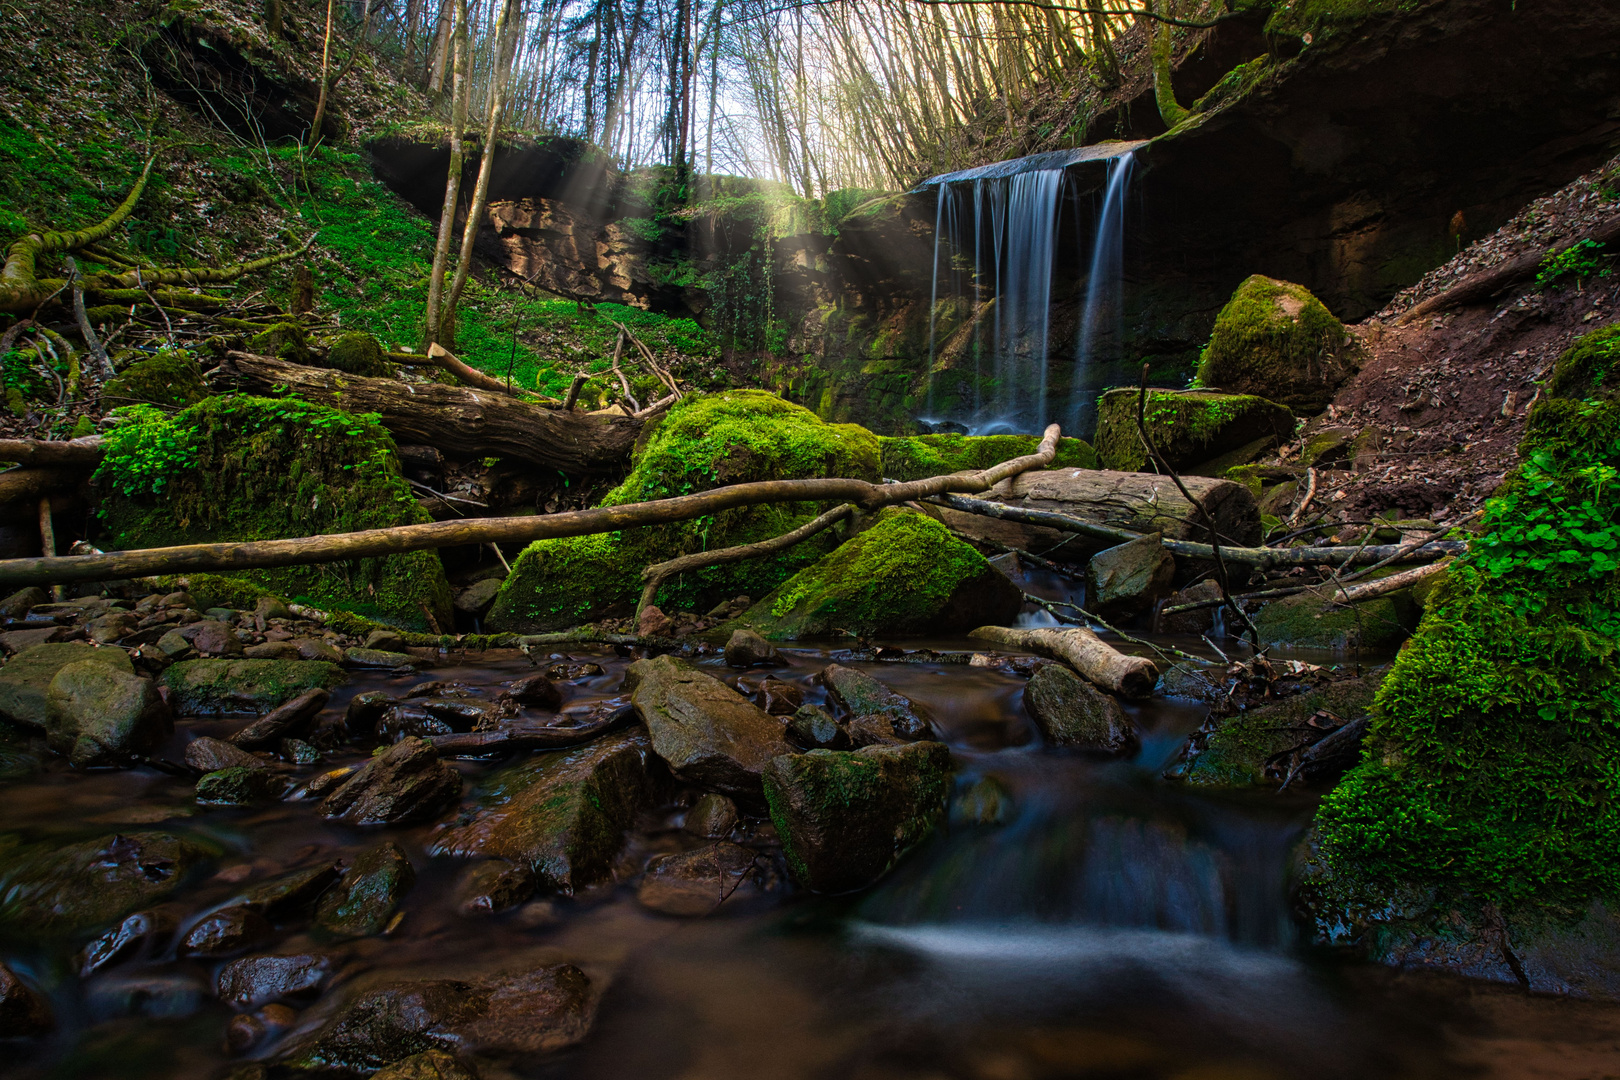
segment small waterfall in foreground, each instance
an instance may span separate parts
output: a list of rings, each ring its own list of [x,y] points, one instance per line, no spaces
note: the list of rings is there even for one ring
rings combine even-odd
[[[1079,322],[1075,363],[1082,369],[1101,350],[1118,343],[1121,325],[1124,213],[1133,164],[1131,151],[1089,149],[1047,154],[930,179],[936,193],[935,234],[931,273],[927,409],[930,419],[961,422],[977,435],[1003,431],[1037,432],[1056,419],[1070,431],[1089,422],[1095,397],[1078,378],[1071,378],[1066,402],[1053,399],[1051,372],[1051,309],[1063,207],[1070,206],[1082,251],[1090,251],[1078,270],[1089,277]],[[1107,158],[1107,183],[1097,210],[1082,209],[1083,200],[1070,196],[1067,168],[1077,161]],[[947,364],[967,375],[963,351],[972,357],[971,399],[937,393],[934,367],[948,347]]]

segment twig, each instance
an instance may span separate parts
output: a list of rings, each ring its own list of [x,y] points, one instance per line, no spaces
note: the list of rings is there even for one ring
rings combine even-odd
[[[501,563],[509,575],[512,571],[511,565],[501,551],[498,544],[490,543],[489,546],[494,552]]]
[[[617,337],[613,355],[611,371],[618,377],[625,400],[629,402],[632,412],[639,412],[641,407],[632,393],[627,378],[620,365],[626,338],[626,333],[622,329]]]
[[[575,408],[581,391],[589,379],[589,375],[582,373],[577,373],[573,379],[563,404],[563,409],[570,412]]]
[[[1313,466],[1307,469],[1307,488],[1303,498],[1298,506],[1289,517],[1288,524],[1291,529],[1297,527],[1299,520],[1314,497],[1317,487],[1317,473]]]
[[[74,317],[87,348],[97,367],[99,376],[103,381],[115,377],[116,373],[105,349],[95,333],[88,317],[84,300],[83,280],[76,261],[72,256],[65,256],[64,262],[68,269],[72,285]]]

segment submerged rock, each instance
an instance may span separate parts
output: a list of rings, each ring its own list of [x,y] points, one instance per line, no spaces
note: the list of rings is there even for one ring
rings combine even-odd
[[[368,1074],[410,1057],[434,1051],[458,1051],[498,1057],[526,1057],[562,1048],[583,1038],[593,1018],[595,1002],[588,978],[573,965],[558,964],[519,974],[495,976],[477,981],[443,980],[386,983],[362,990],[319,1028],[283,1054],[282,1065],[298,1071],[341,1071]]]
[[[183,909],[173,904],[162,904],[150,909],[129,915],[113,928],[90,942],[77,957],[76,966],[82,979],[109,965],[166,946],[179,927]]]
[[[216,993],[221,1001],[236,1008],[249,1009],[289,997],[311,995],[318,991],[332,970],[332,958],[321,954],[294,954],[290,955],[265,955],[248,957],[226,964],[219,972],[216,983]]]
[[[567,894],[606,878],[638,811],[652,805],[658,789],[649,737],[639,731],[610,734],[582,747],[537,754],[497,771],[481,786],[476,807],[439,832],[431,841],[431,853],[502,859],[529,868],[538,886]]]
[[[1025,706],[1046,738],[1055,745],[1115,755],[1132,754],[1140,745],[1140,737],[1135,725],[1112,695],[1100,690],[1062,664],[1053,663],[1042,666],[1026,685],[1023,697]]]
[[[869,747],[853,752],[818,750],[775,758],[765,772],[765,789],[772,821],[781,839],[790,870],[798,883],[815,892],[838,893],[861,889],[880,878],[905,852],[928,835],[943,814],[950,786],[951,754],[942,743],[927,741],[899,747]]]
[[[380,933],[386,929],[400,902],[416,881],[415,871],[405,853],[396,843],[389,841],[362,852],[340,883],[323,894],[317,909],[316,920],[318,925],[335,934],[358,937]]]
[[[1325,409],[1335,392],[1357,369],[1352,343],[1342,323],[1303,286],[1257,274],[1245,279],[1219,314],[1201,357],[1197,375],[1202,384],[1241,394],[1256,394],[1309,414]]]
[[[43,731],[47,723],[49,687],[59,671],[70,664],[81,662],[96,662],[133,677],[134,669],[127,653],[123,649],[94,647],[86,644],[68,642],[35,645],[20,652],[0,669],[0,716],[24,727]]]
[[[259,763],[253,766],[230,766],[208,773],[198,780],[194,795],[199,804],[221,806],[246,806],[277,801],[285,793],[288,781]]]
[[[0,963],[0,1038],[28,1037],[42,1034],[50,1030],[54,1024],[50,1010],[44,998],[20,979],[7,965]]]
[[[981,625],[1009,623],[1023,605],[1021,590],[969,545],[954,537],[942,523],[915,511],[886,508],[874,524],[780,585],[738,619],[770,640],[783,640],[842,635],[935,635],[967,630]]]
[[[682,853],[657,856],[649,864],[637,892],[637,899],[645,907],[664,914],[691,917],[707,915],[733,896],[749,897],[760,893],[754,851],[724,841]]]
[[[105,924],[166,897],[194,870],[216,854],[196,842],[163,831],[111,835],[62,846],[34,845],[0,854],[0,921],[25,929],[65,933]]]
[[[239,904],[215,912],[204,917],[187,932],[179,947],[180,955],[209,958],[225,957],[241,952],[267,939],[272,934],[272,927],[262,914],[248,906]]]
[[[528,866],[501,860],[490,860],[473,864],[464,871],[457,886],[457,908],[463,915],[486,915],[501,912],[528,901],[536,892],[536,880],[533,872]]]
[[[462,778],[456,770],[441,760],[431,744],[419,738],[406,738],[371,759],[319,805],[322,816],[362,825],[399,824],[428,820],[439,815],[457,802],[462,791]]]
[[[905,696],[890,689],[874,677],[859,669],[833,664],[823,670],[821,677],[827,689],[829,699],[852,718],[881,714],[891,718],[895,736],[906,739],[933,738],[932,716],[924,708]]]
[[[47,691],[46,735],[50,749],[69,758],[73,767],[129,766],[135,757],[155,749],[173,726],[169,710],[151,680],[141,678],[98,660],[82,660],[62,667],[54,676]]]
[[[340,877],[338,869],[333,863],[282,874],[254,883],[242,891],[237,898],[239,902],[261,913],[271,920],[277,922],[301,915],[309,909]]]
[[[687,813],[682,827],[686,832],[709,838],[722,838],[731,834],[739,820],[738,808],[728,797],[715,793],[705,793]]]
[[[768,761],[789,751],[781,723],[724,684],[685,661],[667,655],[633,663],[626,672],[626,686],[631,688],[632,703],[649,730],[653,749],[679,777],[698,786],[757,803],[761,797],[760,776]]]
[[[239,714],[263,715],[312,688],[330,690],[346,680],[346,674],[336,665],[315,661],[301,661],[200,659],[177,663],[166,670],[163,677],[173,711],[179,716],[209,716]]]
[[[848,744],[848,735],[830,713],[817,705],[804,705],[795,711],[788,721],[788,729],[793,738],[806,748],[813,749],[819,748],[836,749],[842,748]]]

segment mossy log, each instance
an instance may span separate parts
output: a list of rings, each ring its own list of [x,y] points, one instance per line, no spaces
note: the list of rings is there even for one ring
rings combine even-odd
[[[985,626],[971,631],[970,637],[1029,652],[1064,662],[1089,681],[1102,688],[1128,697],[1144,697],[1152,692],[1158,681],[1158,669],[1150,659],[1120,653],[1087,628],[1079,627],[1061,629]]]
[[[101,436],[91,436],[77,439],[61,441],[22,439],[0,439],[0,462],[11,462],[21,466],[64,466],[94,469],[100,462],[105,451]]]
[[[644,422],[632,417],[541,408],[503,394],[438,384],[406,384],[388,379],[358,377],[241,352],[231,352],[209,376],[214,386],[267,396],[291,393],[307,401],[358,413],[376,413],[398,443],[432,445],[449,454],[469,457],[502,456],[576,475],[608,473],[624,466]]]
[[[84,470],[67,467],[53,466],[36,468],[28,467],[0,472],[0,505],[21,501],[30,501],[53,492],[69,489],[86,479]]]

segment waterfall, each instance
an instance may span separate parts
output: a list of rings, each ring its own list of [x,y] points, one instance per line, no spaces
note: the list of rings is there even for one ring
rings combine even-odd
[[[1065,422],[1072,431],[1089,430],[1094,419],[1095,395],[1082,375],[1096,357],[1099,337],[1103,336],[1117,347],[1123,330],[1123,258],[1125,203],[1134,163],[1133,154],[1128,151],[1108,162],[1107,182],[1101,207],[1097,215],[1084,304],[1076,345],[1076,366],[1072,385],[1070,410]]]
[[[1079,375],[1099,353],[1119,341],[1122,324],[1122,282],[1124,209],[1133,166],[1132,149],[1115,145],[1041,155],[930,179],[936,195],[934,244],[931,271],[926,419],[959,422],[978,435],[1000,431],[1037,432],[1056,419],[1071,431],[1089,425],[1095,396]],[[1066,399],[1054,399],[1050,369],[1051,310],[1059,226],[1068,167],[1079,161],[1106,159],[1107,180],[1091,233],[1089,254],[1079,268],[1088,274],[1075,355],[1076,367]],[[967,375],[967,366],[958,363],[963,349],[972,357],[971,395],[938,393],[935,365]],[[942,304],[965,303],[971,325],[964,334],[957,319],[947,328],[941,326]],[[940,356],[947,345],[954,355]]]

